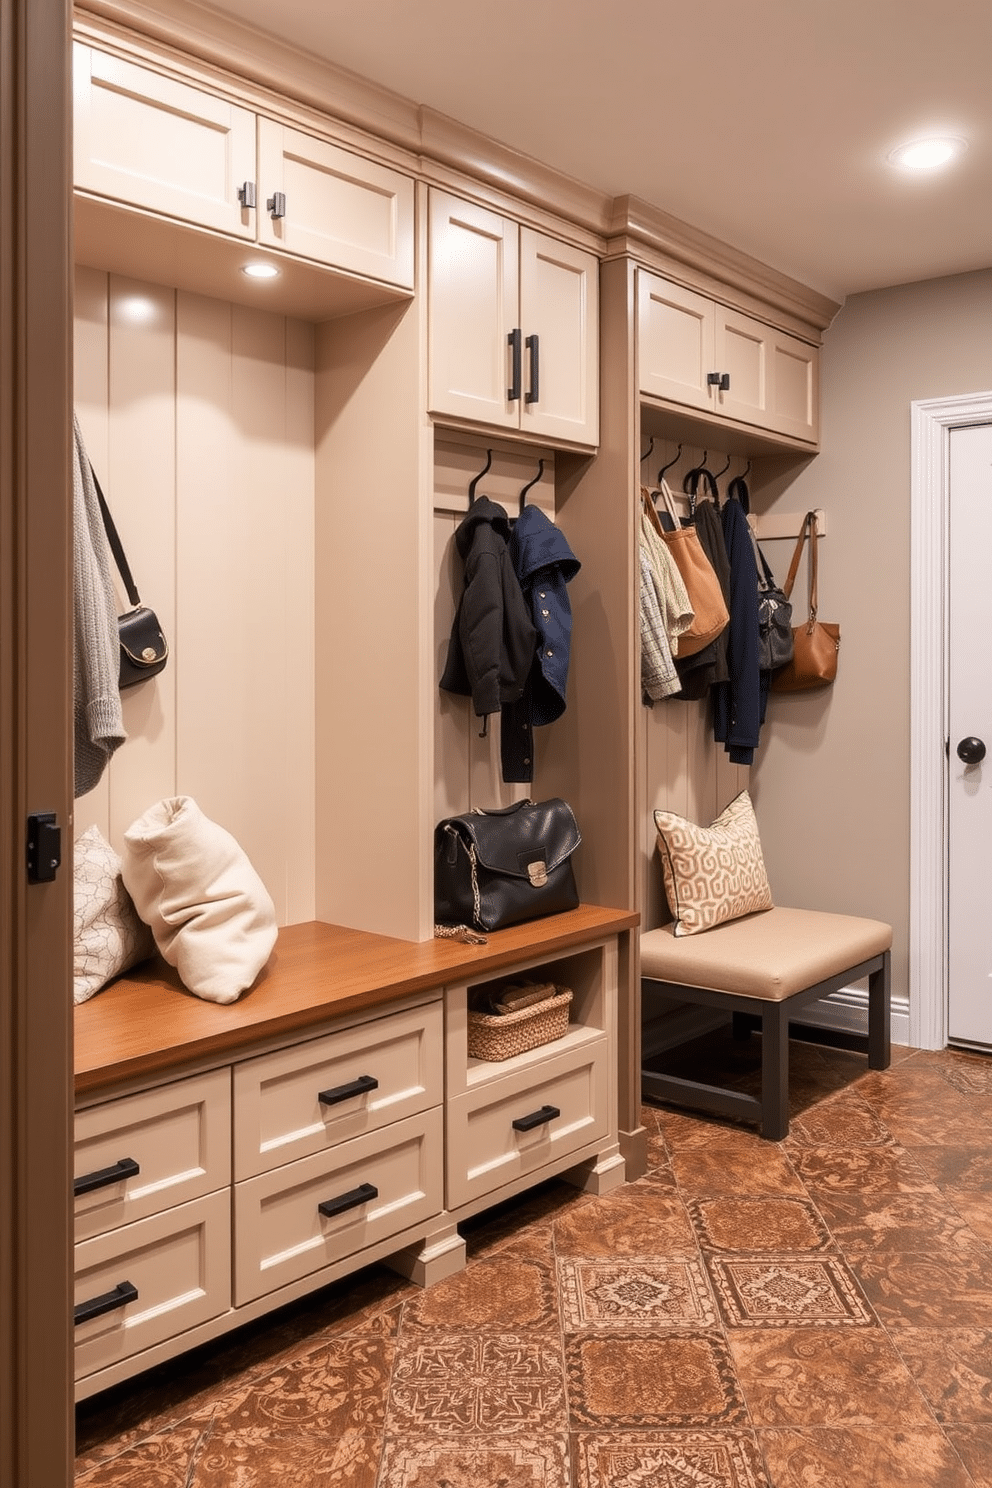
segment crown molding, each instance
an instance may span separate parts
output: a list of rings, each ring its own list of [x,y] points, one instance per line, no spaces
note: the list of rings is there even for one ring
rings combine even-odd
[[[613,217],[607,231],[609,255],[628,254],[643,261],[647,255],[648,266],[672,269],[682,266],[705,276],[715,287],[724,284],[733,288],[736,302],[741,292],[820,333],[827,328],[841,307],[837,302],[728,244],[635,196],[627,195],[614,198]]]

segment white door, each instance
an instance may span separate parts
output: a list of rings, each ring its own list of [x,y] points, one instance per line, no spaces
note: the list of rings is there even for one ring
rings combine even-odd
[[[992,546],[992,423],[950,430],[950,463],[948,609],[948,896],[948,1040],[992,1047],[992,864],[989,850],[992,843],[992,646],[989,642],[990,608],[988,600]]]

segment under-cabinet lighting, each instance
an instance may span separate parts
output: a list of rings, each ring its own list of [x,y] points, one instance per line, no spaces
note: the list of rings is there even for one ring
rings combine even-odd
[[[277,266],[268,262],[258,261],[243,265],[241,270],[246,276],[257,279],[270,279],[278,276],[280,272]]]
[[[968,142],[958,137],[947,136],[920,139],[898,146],[889,152],[888,158],[891,163],[901,168],[911,170],[933,170],[949,164],[966,150]]]

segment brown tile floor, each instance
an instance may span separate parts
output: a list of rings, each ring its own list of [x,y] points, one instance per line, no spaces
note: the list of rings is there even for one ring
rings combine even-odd
[[[890,1071],[868,1072],[860,1055],[793,1043],[793,1127],[784,1143],[766,1144],[750,1129],[661,1107],[646,1107],[651,1171],[602,1199],[555,1182],[465,1226],[471,1262],[463,1273],[423,1293],[377,1266],[267,1320],[78,1407],[77,1486],[86,1488],[639,1488],[992,1488],[992,1058],[896,1049]],[[741,1084],[754,1083],[758,1043],[737,1047],[715,1036]]]

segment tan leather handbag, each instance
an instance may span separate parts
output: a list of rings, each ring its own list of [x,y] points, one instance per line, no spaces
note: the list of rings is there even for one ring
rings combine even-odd
[[[809,568],[809,613],[806,622],[793,628],[794,652],[792,661],[773,674],[771,684],[772,691],[785,693],[817,689],[831,684],[836,678],[840,640],[839,624],[819,621],[817,617],[817,576],[818,534],[816,512],[812,511],[806,514],[783,589],[786,597],[790,598],[807,533],[812,541]]]
[[[677,515],[672,494],[663,480],[659,491],[673,524],[673,530],[666,530],[660,519],[651,493],[642,487],[645,508],[667,546],[684,583],[694,615],[692,625],[678,637],[673,653],[679,659],[695,654],[716,639],[728,625],[730,617],[718,576],[702,548],[694,526],[683,527]]]

